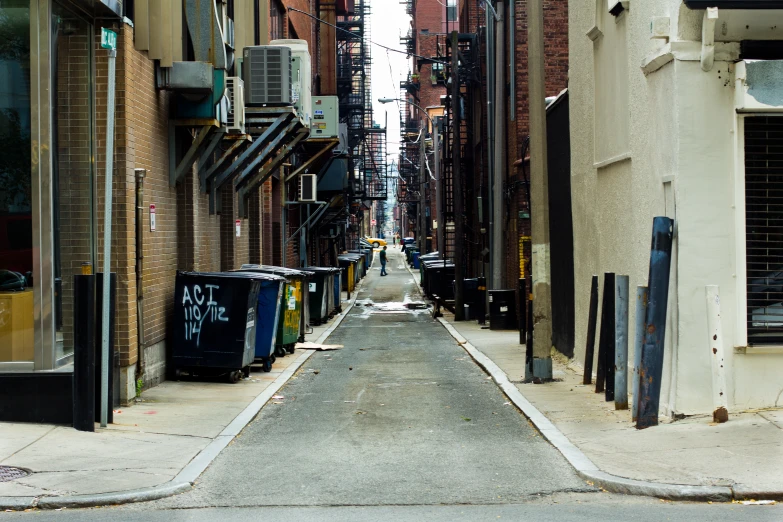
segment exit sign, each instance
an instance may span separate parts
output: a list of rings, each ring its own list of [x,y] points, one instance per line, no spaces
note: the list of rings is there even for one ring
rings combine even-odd
[[[117,39],[117,33],[111,30],[105,28],[101,28],[101,48],[106,49],[112,50],[116,49]]]

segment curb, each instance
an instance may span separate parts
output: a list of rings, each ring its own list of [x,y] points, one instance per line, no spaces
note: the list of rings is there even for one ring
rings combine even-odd
[[[64,496],[60,497],[0,497],[0,510],[20,511],[33,508],[43,509],[86,508],[152,501],[168,497],[188,491],[193,487],[197,479],[215,459],[256,416],[266,404],[288,381],[294,374],[313,354],[315,350],[307,350],[300,355],[273,383],[259,394],[251,403],[228,424],[218,436],[195,456],[173,479],[159,486],[110,493]],[[338,314],[330,327],[319,336],[314,342],[318,344],[323,343],[341,323],[354,306],[362,280],[357,287],[349,304],[342,313]]]
[[[671,500],[728,502],[733,499],[766,498],[772,499],[783,498],[783,492],[766,492],[763,497],[754,492],[737,487],[723,486],[694,486],[651,482],[629,479],[603,472],[546,417],[531,403],[508,378],[507,374],[482,352],[475,347],[466,339],[444,318],[439,316],[438,320],[456,341],[493,380],[512,402],[534,425],[546,440],[552,444],[565,458],[581,478],[604,490],[614,493],[654,497]]]

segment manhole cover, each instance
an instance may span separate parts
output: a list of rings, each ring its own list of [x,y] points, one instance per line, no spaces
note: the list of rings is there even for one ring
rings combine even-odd
[[[0,482],[6,482],[25,477],[31,474],[30,471],[22,468],[7,466],[0,466]]]

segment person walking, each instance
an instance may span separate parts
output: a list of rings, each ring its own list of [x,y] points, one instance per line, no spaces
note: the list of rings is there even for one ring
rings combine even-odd
[[[380,253],[381,272],[380,275],[382,276],[386,276],[387,253],[386,252],[387,248],[385,245]]]

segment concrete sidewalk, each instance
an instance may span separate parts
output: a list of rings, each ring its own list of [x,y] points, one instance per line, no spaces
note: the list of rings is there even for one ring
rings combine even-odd
[[[663,417],[660,426],[636,431],[629,411],[614,411],[614,403],[604,402],[604,395],[594,393],[594,386],[582,386],[582,370],[561,356],[554,361],[554,382],[540,385],[523,383],[525,347],[519,344],[519,332],[483,329],[476,321],[458,322],[446,311],[442,322],[463,345],[474,358],[487,369],[499,385],[514,386],[523,397],[517,405],[535,424],[541,418],[540,430],[572,463],[583,477],[610,491],[651,495],[669,498],[726,500],[735,499],[783,499],[783,409],[730,413],[730,421],[720,425],[712,423],[711,415],[695,416],[676,421]],[[482,353],[490,360],[482,364]],[[550,435],[548,426],[556,428]]]
[[[105,429],[96,428],[94,433],[76,431],[72,427],[38,424],[0,423],[0,465],[25,468],[33,472],[29,476],[6,482],[0,482],[0,509],[50,508],[104,505],[160,498],[186,490],[222,449],[231,442],[264,405],[294,374],[313,352],[297,349],[296,353],[276,360],[271,372],[253,371],[250,377],[235,384],[198,381],[168,381],[143,393],[141,401],[115,411],[114,422]],[[343,300],[343,312],[306,336],[308,341],[323,342],[350,309],[355,299],[355,293],[350,301]]]

